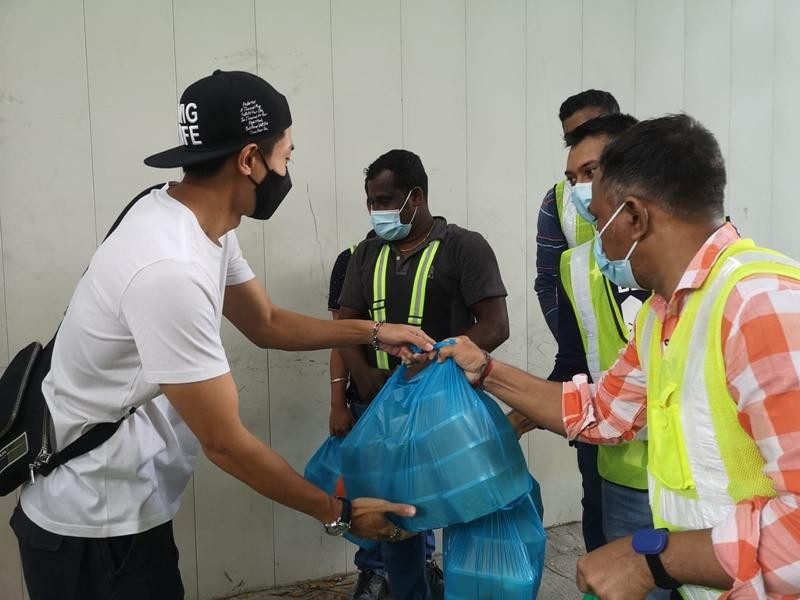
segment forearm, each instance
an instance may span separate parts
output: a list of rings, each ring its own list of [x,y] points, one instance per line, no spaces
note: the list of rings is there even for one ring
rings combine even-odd
[[[480,320],[472,325],[465,333],[464,335],[481,348],[489,352],[493,352],[498,347],[508,338],[508,327],[506,321],[505,326],[499,323],[489,320]]]
[[[330,361],[330,366],[331,404],[334,406],[347,406],[345,391],[348,383],[349,372],[342,358],[340,349],[335,348],[331,350]]]
[[[716,557],[713,546],[710,529],[670,533],[667,546],[661,555],[661,559],[668,574],[681,583],[697,585],[725,590],[730,589],[733,583],[732,579],[724,570]]]
[[[337,320],[328,320],[318,319],[276,307],[272,311],[268,320],[263,326],[260,346],[290,351],[323,349],[371,343],[374,324],[372,321],[343,319]]]
[[[565,432],[562,416],[562,388],[561,384],[540,379],[514,367],[495,361],[492,370],[484,382],[485,388],[491,393],[520,413],[531,419],[539,426],[564,436]]]
[[[331,522],[340,516],[341,503],[304,479],[280,456],[245,429],[242,428],[235,433],[235,441],[221,448],[203,447],[204,453],[215,464],[259,493],[281,504],[309,515],[323,523]]]

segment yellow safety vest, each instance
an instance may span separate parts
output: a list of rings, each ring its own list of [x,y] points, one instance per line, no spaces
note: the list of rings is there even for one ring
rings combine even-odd
[[[800,264],[774,251],[756,247],[752,240],[739,240],[724,251],[715,264],[701,288],[690,294],[668,346],[662,350],[662,325],[648,299],[637,317],[636,344],[641,364],[647,375],[647,416],[649,436],[649,485],[654,524],[672,531],[706,529],[716,526],[729,516],[738,502],[755,497],[776,497],[772,481],[762,472],[765,462],[754,441],[740,425],[736,404],[727,387],[721,332],[725,305],[734,286],[745,277],[761,274],[774,274],[800,280]],[[682,597],[694,600],[718,598],[722,591],[696,586],[682,586]]]
[[[427,282],[434,258],[440,245],[440,240],[433,240],[422,252],[415,275],[407,320],[409,324],[421,326],[424,310]],[[386,243],[381,249],[377,258],[373,274],[373,300],[370,314],[374,321],[386,321],[386,285],[388,266],[390,254],[390,246]],[[384,352],[377,349],[376,354],[377,368],[389,370],[389,362],[388,355]]]
[[[584,243],[594,239],[594,226],[578,214],[570,197],[570,187],[566,179],[555,185],[555,197],[557,214],[562,231],[564,234],[569,248],[573,248]]]
[[[615,363],[621,350],[628,342],[628,327],[615,300],[610,283],[601,273],[593,256],[593,240],[561,254],[560,273],[563,286],[572,306],[580,332],[589,370],[594,382],[598,383],[603,373]],[[648,489],[647,472],[647,442],[638,440],[616,445],[603,445],[598,448],[598,471],[603,478],[613,483],[641,490]]]

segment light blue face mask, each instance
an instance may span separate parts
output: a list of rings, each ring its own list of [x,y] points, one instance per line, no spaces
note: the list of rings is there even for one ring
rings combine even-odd
[[[400,209],[371,211],[370,215],[373,229],[378,236],[387,241],[395,241],[404,239],[409,235],[417,210],[416,208],[409,223],[403,224],[400,218],[400,213],[407,203],[413,190],[413,188],[408,194],[403,204]]]
[[[577,213],[585,220],[591,224],[596,226],[597,218],[590,212],[588,208],[592,198],[592,182],[576,183],[572,188],[571,193],[571,200],[576,209]]]
[[[610,260],[604,251],[602,245],[601,237],[625,206],[623,202],[613,214],[601,231],[595,233],[595,237],[593,250],[595,259],[599,269],[604,276],[613,283],[624,288],[639,289],[643,289],[637,282],[633,273],[630,261],[630,257],[640,240],[635,241],[624,258],[619,260]]]

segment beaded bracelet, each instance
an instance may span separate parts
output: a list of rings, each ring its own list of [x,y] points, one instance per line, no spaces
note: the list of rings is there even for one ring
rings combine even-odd
[[[379,331],[381,327],[386,321],[376,321],[373,327],[372,336],[372,345],[374,350],[379,351],[380,349],[378,342],[378,337]]]

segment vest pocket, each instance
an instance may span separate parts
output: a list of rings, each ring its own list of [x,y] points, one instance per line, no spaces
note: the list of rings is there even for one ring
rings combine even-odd
[[[686,490],[695,488],[689,465],[681,421],[681,410],[677,384],[671,382],[662,389],[657,402],[649,403],[648,410],[648,467],[653,476],[668,488],[676,490]]]

